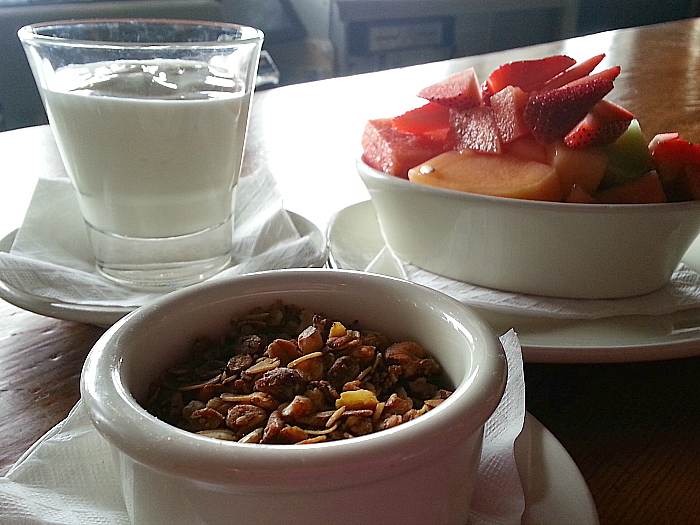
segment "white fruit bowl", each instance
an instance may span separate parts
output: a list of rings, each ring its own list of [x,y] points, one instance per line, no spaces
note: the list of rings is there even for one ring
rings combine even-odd
[[[100,434],[110,443],[119,472],[126,505],[133,523],[252,523],[323,524],[331,522],[374,524],[466,523],[480,455],[484,424],[503,395],[506,374],[505,357],[497,338],[472,310],[438,292],[400,280],[357,272],[316,269],[272,271],[204,283],[168,295],[131,313],[115,325],[98,341],[87,358],[81,378],[81,394],[90,417]],[[456,387],[453,394],[438,407],[413,420],[389,429],[347,440],[303,445],[252,444],[217,440],[174,428],[142,409],[149,385],[164,369],[183,359],[196,336],[224,334],[231,320],[255,307],[266,307],[278,300],[323,313],[334,319],[358,320],[361,327],[383,331],[392,340],[410,338],[423,344],[441,363]]]
[[[501,290],[554,297],[599,299],[631,297],[655,291],[666,284],[688,248],[700,232],[700,201],[659,204],[579,204],[535,201],[494,197],[430,187],[382,173],[357,160],[357,169],[370,194],[385,241],[400,259],[431,272],[461,281]]]

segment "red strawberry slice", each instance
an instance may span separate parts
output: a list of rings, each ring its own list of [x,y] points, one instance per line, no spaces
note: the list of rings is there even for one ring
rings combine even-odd
[[[482,93],[476,73],[472,67],[461,72],[455,74],[437,83],[422,89],[418,94],[419,97],[424,98],[430,101],[450,108],[463,109],[480,105],[482,102]]]
[[[500,154],[502,150],[502,144],[493,109],[487,106],[478,106],[461,111],[450,110],[451,126],[446,143],[448,149],[455,149],[459,151],[472,150],[488,153]]]
[[[655,136],[649,143],[649,147],[654,165],[664,187],[670,192],[680,192],[682,198],[697,198],[695,188],[700,188],[698,180],[700,173],[700,145],[686,141],[677,133],[662,133]],[[690,196],[684,195],[689,192]]]
[[[561,55],[556,55],[541,59],[511,62],[500,66],[492,72],[485,83],[484,90],[487,94],[494,94],[509,85],[519,87],[525,91],[530,92],[539,89],[544,83],[565,70],[575,64],[575,60],[567,56]]]
[[[634,117],[632,113],[620,106],[606,100],[602,100],[594,106],[580,123],[564,137],[564,141],[569,147],[577,149],[595,146],[601,146],[613,143],[626,131]]]
[[[619,75],[620,67],[616,66],[596,74],[587,76],[567,84],[558,89],[532,94],[525,105],[523,113],[524,120],[533,136],[541,143],[550,143],[562,138],[582,120],[593,106],[613,89],[613,80]]]
[[[436,138],[440,138],[444,139],[450,127],[449,112],[449,108],[433,102],[429,102],[424,105],[393,118],[392,125],[395,129],[403,133],[407,133],[421,135],[428,135]]]
[[[684,164],[695,164],[700,165],[700,145],[689,142],[682,138],[679,133],[674,132],[670,133],[663,133],[655,135],[649,144],[649,149],[654,160],[672,161]]]
[[[544,83],[538,91],[546,91],[559,88],[571,82],[588,75],[598,66],[605,56],[605,54],[600,54],[586,60],[575,64]]]

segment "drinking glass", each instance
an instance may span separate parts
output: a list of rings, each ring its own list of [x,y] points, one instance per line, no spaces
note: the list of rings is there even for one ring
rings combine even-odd
[[[25,26],[18,32],[36,81],[67,172],[75,189],[99,272],[116,282],[143,289],[175,288],[204,280],[225,268],[231,262],[234,192],[241,165],[249,112],[263,36],[258,29],[232,24],[197,21],[153,19],[103,19],[44,23]]]

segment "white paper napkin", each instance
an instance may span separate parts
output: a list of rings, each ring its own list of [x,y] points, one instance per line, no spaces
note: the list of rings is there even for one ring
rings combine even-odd
[[[9,253],[0,252],[0,278],[11,286],[33,295],[71,303],[113,306],[139,306],[163,293],[140,292],[118,285],[100,275],[95,268],[86,230],[78,208],[75,192],[67,178],[39,179],[26,216]],[[322,264],[324,252],[309,235],[301,236],[283,206],[282,200],[272,176],[264,170],[260,170],[240,179],[236,189],[234,233],[234,264],[214,278],[257,271]]]
[[[3,525],[128,525],[129,521],[120,490],[117,471],[112,461],[108,443],[96,432],[87,416],[83,406],[79,401],[65,420],[51,430],[24,454],[0,482],[0,514]],[[507,355],[509,377],[503,398],[485,427],[484,443],[476,491],[473,498],[469,525],[507,525],[520,523],[525,506],[523,492],[514,458],[513,443],[522,430],[525,414],[525,397],[521,350],[516,334],[512,330],[500,338]]]
[[[641,296],[621,299],[566,299],[514,293],[478,286],[437,275],[400,260],[388,247],[384,247],[368,265],[366,271],[397,276],[436,289],[470,306],[507,313],[546,318],[571,319],[595,319],[629,315],[662,315],[688,309],[700,307],[700,275],[681,262],[676,269],[669,283],[658,291]]]

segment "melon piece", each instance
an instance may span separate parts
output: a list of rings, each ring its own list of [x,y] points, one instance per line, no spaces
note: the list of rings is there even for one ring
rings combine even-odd
[[[504,146],[504,153],[505,153],[527,160],[535,161],[546,164],[551,164],[550,154],[547,146],[540,143],[530,135],[526,135]]]
[[[571,188],[564,202],[570,203],[589,204],[596,204],[597,202],[595,198],[589,193],[578,185],[579,184],[574,184]]]
[[[450,129],[446,140],[448,148],[461,151],[468,150],[480,151],[485,153],[500,154],[502,150],[502,144],[498,127],[496,123],[493,108],[486,106],[479,106],[460,111],[450,109]]]
[[[656,171],[653,170],[642,176],[613,187],[608,188],[599,192],[594,196],[599,203],[612,204],[640,204],[661,203],[668,202],[659,177]]]
[[[452,149],[408,171],[408,179],[414,182],[441,188],[485,195],[522,199],[553,201],[560,201],[562,197],[558,176],[551,166],[505,154],[496,156],[470,151],[461,152]]]
[[[480,105],[482,102],[482,93],[477,76],[473,67],[453,75],[421,90],[417,95],[420,97],[449,108],[462,109]]]
[[[605,147],[605,151],[608,157],[608,165],[601,186],[608,187],[627,182],[646,174],[652,169],[652,160],[647,141],[638,122],[635,118],[629,125],[626,131],[613,143]]]
[[[403,133],[395,129],[392,124],[392,118],[384,118],[367,121],[361,140],[361,145],[363,149],[362,160],[371,167],[385,173],[407,179],[407,173],[410,168],[435,156],[444,151],[444,141],[427,136]]]
[[[504,144],[509,143],[525,135],[530,133],[523,119],[523,108],[528,99],[528,93],[518,87],[512,86],[508,86],[491,96],[490,103],[494,112],[494,116],[500,135],[501,140]]]
[[[568,195],[573,186],[577,185],[591,195],[596,192],[605,174],[608,162],[608,158],[604,151],[598,148],[576,149],[569,148],[562,139],[549,145],[550,162],[556,171],[561,181],[563,195]]]

